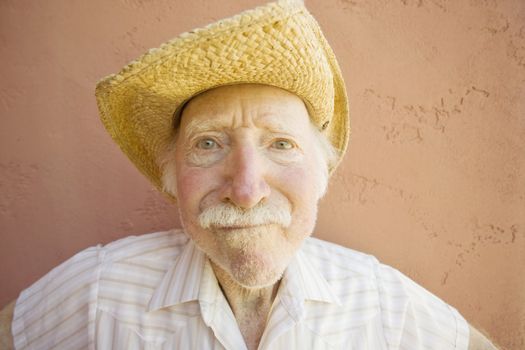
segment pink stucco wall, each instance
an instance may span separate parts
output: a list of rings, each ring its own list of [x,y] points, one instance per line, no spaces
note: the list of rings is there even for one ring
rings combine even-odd
[[[348,87],[353,131],[348,154],[330,186],[330,192],[322,202],[316,236],[373,254],[385,262],[393,265],[459,309],[472,324],[486,331],[506,349],[525,349],[525,41],[525,3],[521,0],[407,0],[391,1],[306,0],[307,5],[320,22],[341,63]],[[255,0],[192,1],[156,0],[82,1],[54,0],[46,1],[8,0],[0,1],[0,223],[0,307],[44,273],[82,248],[128,235],[166,229],[178,225],[175,208],[171,207],[128,162],[109,138],[98,119],[93,90],[97,79],[116,71],[133,58],[180,33],[263,2]]]

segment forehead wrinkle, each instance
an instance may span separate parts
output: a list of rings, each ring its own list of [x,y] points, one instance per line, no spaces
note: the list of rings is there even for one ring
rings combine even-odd
[[[266,112],[258,116],[258,113],[233,113],[230,118],[214,117],[210,116],[207,118],[191,118],[184,126],[184,132],[189,135],[201,132],[217,130],[232,129],[246,127],[255,127],[272,131],[280,132],[281,131],[290,131],[293,129],[285,127],[286,124],[276,118],[272,118],[275,114]]]
[[[273,113],[265,113],[258,117],[254,124],[259,128],[275,133],[294,133],[294,127],[285,121],[287,120],[283,120]]]
[[[226,126],[217,119],[209,118],[211,119],[192,119],[185,125],[184,130],[184,134],[189,135],[207,131],[218,130],[222,129]]]
[[[295,114],[298,112],[296,106],[281,103],[282,99],[271,96],[276,99],[270,103],[266,100],[261,103],[258,99],[254,105],[252,96],[244,96],[241,94],[232,99],[228,99],[227,103],[213,95],[197,97],[197,110],[193,111],[193,117],[189,119],[185,126],[185,133],[189,135],[201,132],[212,131],[222,131],[226,129],[233,130],[241,127],[263,129],[275,133],[279,133],[296,134],[301,127],[297,128],[297,118],[287,119],[286,114]],[[304,102],[300,100],[304,110],[307,123],[311,122]]]

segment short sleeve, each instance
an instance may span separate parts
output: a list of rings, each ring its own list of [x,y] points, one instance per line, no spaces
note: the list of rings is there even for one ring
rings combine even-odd
[[[92,247],[77,254],[51,271],[31,286],[22,292],[16,302],[12,327],[15,349],[83,349],[92,348],[92,339],[94,339],[94,322],[96,315],[96,301],[99,270],[103,255],[101,247]]]
[[[387,343],[392,350],[434,349],[444,350],[449,349],[468,350],[469,332],[468,324],[458,311],[398,271],[386,265],[378,264],[376,271],[379,292],[383,326]]]

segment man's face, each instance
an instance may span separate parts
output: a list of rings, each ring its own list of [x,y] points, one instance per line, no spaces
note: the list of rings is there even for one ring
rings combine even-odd
[[[246,287],[260,287],[270,285],[278,281],[284,270],[304,239],[312,232],[315,224],[324,164],[304,103],[294,94],[270,86],[242,84],[217,88],[197,96],[189,102],[183,113],[175,147],[177,194],[181,219],[187,233],[215,264],[230,274],[237,282]]]

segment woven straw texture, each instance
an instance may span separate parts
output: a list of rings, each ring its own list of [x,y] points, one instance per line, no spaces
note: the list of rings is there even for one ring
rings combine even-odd
[[[158,189],[162,191],[160,170],[156,160],[173,135],[174,114],[187,100],[199,93],[218,86],[240,83],[255,83],[271,85],[293,92],[304,100],[312,120],[328,137],[339,152],[339,161],[346,150],[349,134],[347,97],[342,76],[334,55],[315,20],[299,0],[285,0],[268,4],[181,35],[142,56],[122,69],[119,73],[108,76],[98,83],[95,92],[102,121],[111,136],[124,152],[143,174],[147,176]]]

